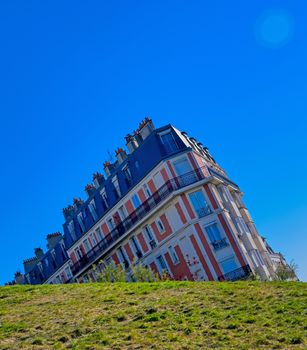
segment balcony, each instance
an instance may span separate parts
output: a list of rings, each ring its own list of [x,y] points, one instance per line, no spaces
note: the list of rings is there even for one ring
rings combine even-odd
[[[180,176],[170,179],[140,206],[110,232],[103,241],[101,241],[88,252],[77,262],[71,267],[72,272],[74,276],[82,270],[95,262],[116,242],[150,212],[152,211],[175,191],[197,182],[205,178],[202,168],[199,168]]]
[[[251,270],[248,264],[237,269],[220,276],[218,278],[219,281],[234,281],[247,279],[251,274],[252,271]]]
[[[226,237],[219,240],[215,241],[211,243],[213,247],[214,250],[217,251],[226,247],[230,245],[229,244],[226,239],[226,238]]]

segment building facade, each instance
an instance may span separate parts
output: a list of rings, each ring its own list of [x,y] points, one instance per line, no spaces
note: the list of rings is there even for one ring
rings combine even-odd
[[[128,278],[132,278],[130,268],[132,264],[141,264],[160,274],[167,272],[171,278],[178,280],[218,281],[244,279],[253,274],[257,274],[264,280],[272,279],[277,266],[286,263],[281,254],[274,253],[265,240],[259,235],[252,218],[243,202],[241,189],[227,175],[204,146],[194,138],[170,125],[155,129],[150,118],[145,118],[134,133],[126,135],[126,145],[129,153],[120,147],[116,152],[116,163],[104,162],[104,174],[98,173],[93,174],[93,182],[85,187],[87,200],[75,199],[73,204],[63,209],[65,221],[63,225],[63,235],[56,233],[47,236],[48,250],[44,253],[39,247],[35,251],[35,257],[24,261],[25,271],[24,276],[17,272],[16,281],[32,284],[53,283],[85,282],[96,279],[96,272],[112,261],[123,265],[126,270]]]

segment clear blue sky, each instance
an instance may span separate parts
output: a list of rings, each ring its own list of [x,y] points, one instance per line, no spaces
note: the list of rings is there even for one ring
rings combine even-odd
[[[102,162],[108,158],[107,152],[124,145],[124,135],[135,128],[144,116],[150,115],[157,126],[172,123],[202,141],[246,194],[245,199],[259,229],[277,251],[282,251],[288,260],[294,259],[299,266],[299,276],[307,281],[307,160],[307,5],[305,1],[132,1],[10,1],[1,1],[0,10],[1,54],[0,118],[1,168],[0,174],[1,208],[1,221],[0,284],[10,280],[16,270],[22,268],[22,260],[32,256],[34,246],[45,246],[45,235],[62,229],[63,219],[61,209],[70,203],[75,195],[85,197],[84,186],[91,181],[91,173],[102,169]]]

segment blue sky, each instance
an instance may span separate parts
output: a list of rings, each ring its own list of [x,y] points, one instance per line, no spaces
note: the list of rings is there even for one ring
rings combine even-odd
[[[102,169],[102,163],[115,148],[124,145],[124,136],[135,128],[144,116],[150,115],[157,127],[171,123],[203,142],[232,178],[246,194],[245,199],[259,230],[277,251],[283,252],[288,260],[293,259],[299,266],[299,277],[307,281],[307,187],[306,183],[307,171],[307,64],[307,4],[303,1],[151,1],[17,1],[11,0],[0,4],[1,56],[0,114],[1,172],[1,225],[0,284],[12,279],[15,271],[22,268],[22,260],[32,256],[34,246],[45,246],[45,235],[62,229],[63,219],[61,209],[70,203],[75,196],[85,197],[84,186],[91,181],[91,173]]]

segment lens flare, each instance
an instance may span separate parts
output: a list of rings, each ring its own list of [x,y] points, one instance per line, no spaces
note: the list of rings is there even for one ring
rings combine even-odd
[[[263,14],[258,20],[255,27],[255,31],[256,37],[260,44],[267,47],[274,48],[279,48],[287,44],[292,37],[294,28],[293,21],[292,17],[286,11],[280,10],[272,10]]]

